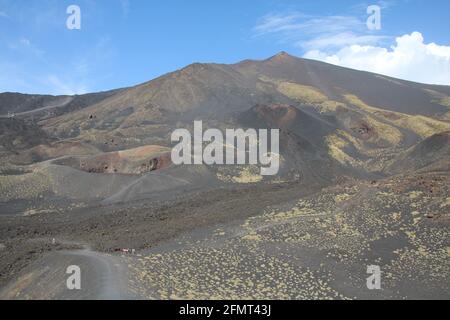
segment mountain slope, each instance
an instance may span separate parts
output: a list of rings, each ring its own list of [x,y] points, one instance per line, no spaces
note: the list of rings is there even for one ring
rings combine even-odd
[[[418,170],[425,171],[450,171],[450,132],[442,132],[444,133],[436,134],[426,139],[410,149],[404,152],[389,168],[390,171],[396,173],[402,172],[406,170],[414,171]]]
[[[450,88],[445,86],[433,86],[420,84],[379,75],[336,66],[317,61],[297,58],[283,52],[267,60],[261,61],[249,61],[235,65],[234,68],[245,74],[260,78],[264,75],[268,79],[283,79],[283,81],[317,88],[332,100],[341,100],[342,93],[352,93],[370,105],[375,105],[387,110],[417,115],[417,114],[429,116],[434,115],[442,115],[448,111],[448,105],[442,105],[441,101],[446,99],[450,94]]]
[[[361,105],[373,106],[380,112],[385,111],[400,114],[403,118],[422,116],[436,120],[448,120],[449,108],[448,104],[450,91],[447,87],[423,85],[339,67],[319,62],[296,58],[282,53],[267,60],[261,61],[246,61],[232,65],[208,64],[194,64],[138,86],[122,90],[112,96],[79,111],[44,121],[42,125],[58,136],[85,138],[80,131],[96,134],[100,131],[127,136],[134,129],[140,128],[143,136],[156,130],[157,135],[166,134],[170,130],[160,128],[182,121],[191,121],[195,118],[223,120],[233,113],[245,111],[258,104],[284,103],[294,105],[313,106],[320,111],[327,109],[336,115],[340,110],[330,110],[342,106],[367,113]],[[408,123],[394,126],[408,127]],[[429,133],[437,133],[441,128]]]
[[[247,60],[232,65],[196,63],[137,86],[103,93],[71,97],[36,97],[6,94],[0,94],[0,104],[5,112],[19,112],[14,119],[4,118],[2,137],[33,136],[29,143],[17,148],[10,144],[4,145],[0,156],[5,163],[24,167],[25,172],[53,172],[65,183],[71,182],[63,176],[70,173],[70,179],[80,179],[78,186],[91,175],[96,174],[113,183],[122,181],[105,175],[132,174],[134,178],[126,177],[127,184],[118,199],[129,199],[128,190],[151,190],[164,176],[179,182],[189,190],[208,186],[263,183],[297,183],[308,185],[326,186],[347,179],[375,178],[411,170],[437,170],[431,155],[415,154],[412,150],[421,150],[431,137],[450,131],[450,87],[424,85],[294,57],[282,52],[268,59],[260,61]],[[194,120],[202,120],[205,128],[280,128],[280,174],[275,177],[261,177],[257,168],[250,166],[203,167],[198,170],[190,170],[185,167],[156,166],[156,171],[113,168],[126,164],[113,161],[118,152],[171,147],[170,135],[175,128],[192,129]],[[148,163],[156,159],[153,153],[144,154],[145,162],[134,165],[154,168]],[[430,153],[438,158],[439,168],[445,168],[445,152]],[[86,170],[80,167],[86,158],[92,165]],[[101,194],[106,198],[113,198],[113,191]],[[110,190],[122,190],[119,185]],[[58,165],[49,165],[54,159]]]
[[[111,91],[71,96],[66,95],[64,96],[38,95],[14,93],[8,92],[0,93],[0,117],[19,116],[25,116],[37,118],[54,116],[78,110],[99,102],[120,91],[120,90],[111,90]]]

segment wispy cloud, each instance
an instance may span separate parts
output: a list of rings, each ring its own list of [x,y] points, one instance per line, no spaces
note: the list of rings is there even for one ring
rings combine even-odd
[[[62,79],[58,76],[53,74],[46,76],[43,80],[43,84],[48,87],[51,88],[52,92],[56,92],[57,94],[64,95],[68,95],[83,94],[88,92],[87,86],[82,82],[71,82],[66,79]]]
[[[27,68],[19,64],[12,62],[0,62],[0,92],[14,92],[37,93],[44,94],[65,95],[82,94],[90,91],[84,79],[74,78],[69,75],[45,74],[46,73],[35,74],[31,74]]]
[[[306,15],[298,12],[293,12],[285,14],[273,13],[263,16],[253,30],[255,37],[271,36],[283,43],[290,43],[295,46],[308,50],[330,49],[347,45],[358,44],[362,45],[367,44],[374,44],[388,37],[370,33],[366,26],[366,22],[356,17],[343,15],[317,16]]]
[[[399,2],[407,2],[410,0],[380,0],[376,2],[375,1],[361,2],[350,7],[354,11],[360,11],[364,10],[365,11],[368,6],[373,5],[377,5],[382,9],[388,9],[393,7],[399,4]]]
[[[284,36],[289,36],[291,32],[302,32],[308,34],[316,34],[326,32],[340,32],[352,29],[359,28],[363,23],[354,17],[348,16],[341,16],[337,15],[333,16],[316,17],[296,12],[286,14],[276,14],[272,13],[264,16],[254,28],[257,35],[263,35],[281,33],[285,33]]]
[[[7,12],[1,11],[0,12],[0,18],[8,18],[9,16],[5,13]]]
[[[5,45],[9,52],[4,51],[6,57],[17,57],[14,59],[0,59],[0,92],[9,91],[16,91],[30,93],[39,93],[59,95],[66,95],[81,94],[95,90],[95,86],[113,76],[111,69],[102,67],[102,64],[110,65],[116,57],[117,51],[110,37],[106,35],[96,39],[88,49],[84,50],[80,54],[71,55],[69,59],[62,61],[52,59],[52,52],[46,52],[33,42],[33,39],[28,37],[21,37]]]
[[[334,48],[346,46],[350,45],[365,44],[377,44],[380,40],[388,38],[384,36],[368,35],[360,35],[350,32],[341,32],[343,33],[332,34],[328,34],[321,36],[315,38],[311,40],[298,42],[298,45],[308,49],[317,48]]]
[[[120,2],[122,12],[124,17],[128,17],[130,10],[131,5],[129,0],[119,0]]]
[[[37,46],[31,42],[32,41],[25,37],[22,37],[13,43],[9,45],[9,48],[13,50],[17,50],[21,51],[25,53],[30,53],[37,56],[41,57],[45,52],[45,51],[41,49]]]
[[[32,89],[30,84],[27,80],[27,75],[23,67],[15,63],[0,61],[0,92],[7,91],[11,91],[30,90]]]
[[[71,33],[64,27],[67,16],[64,5],[58,0],[26,1],[26,5],[23,1],[5,0],[0,0],[0,24],[6,23],[6,34],[0,33],[3,41],[0,41],[0,92],[9,91],[15,91],[27,93],[60,94],[79,94],[98,90],[98,88],[105,88],[102,84],[111,79],[116,71],[117,56],[119,51],[115,45],[114,34],[110,35],[108,30],[96,33],[95,32]],[[82,2],[82,10],[86,24],[94,17],[101,19],[107,12],[98,1],[87,0]],[[129,13],[132,3],[128,0],[115,0],[115,11],[124,15]],[[61,46],[67,43],[67,50],[62,50]],[[7,20],[2,18],[3,13],[8,16]],[[47,35],[42,39],[42,34]]]

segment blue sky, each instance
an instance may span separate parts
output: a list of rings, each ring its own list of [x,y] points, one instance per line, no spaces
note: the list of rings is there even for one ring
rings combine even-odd
[[[195,62],[233,63],[247,58],[258,59],[266,58],[280,51],[364,70],[372,71],[416,81],[431,83],[450,84],[450,0],[394,0],[382,1],[318,0],[314,1],[286,0],[190,0],[149,1],[144,0],[0,0],[0,92],[9,91],[31,93],[69,94],[91,92],[135,85]],[[366,26],[367,7],[373,3],[381,7],[382,30],[368,30]],[[74,4],[81,8],[81,30],[70,30],[66,28],[67,7]]]

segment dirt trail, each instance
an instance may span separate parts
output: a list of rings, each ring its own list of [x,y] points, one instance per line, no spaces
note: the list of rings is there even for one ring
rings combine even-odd
[[[51,253],[46,255],[32,264],[14,281],[0,291],[0,299],[52,299],[61,300],[70,299],[83,300],[87,299],[92,300],[111,300],[134,299],[139,298],[129,291],[127,285],[127,268],[120,257],[111,255],[98,253],[87,249],[82,250],[64,251]],[[70,274],[66,274],[67,267],[72,265],[79,266],[81,271],[81,290],[68,290],[66,282]]]
[[[35,113],[42,111],[59,108],[63,107],[67,105],[71,102],[72,102],[74,98],[72,97],[68,97],[64,99],[61,102],[54,105],[51,105],[45,106],[31,110],[22,112],[15,113],[14,115],[17,116],[29,115]],[[0,118],[7,118],[10,116],[8,115],[0,115]]]

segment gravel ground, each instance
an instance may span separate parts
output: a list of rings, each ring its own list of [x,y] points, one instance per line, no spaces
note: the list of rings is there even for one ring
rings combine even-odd
[[[304,188],[294,184],[288,185],[270,185],[236,189],[222,189],[181,196],[174,200],[148,203],[144,201],[119,205],[74,209],[64,213],[47,213],[30,216],[0,216],[0,287],[4,286],[18,275],[20,271],[45,253],[67,249],[80,249],[87,246],[99,252],[114,253],[117,248],[133,248],[137,250],[145,250],[185,232],[198,228],[215,225],[260,214],[267,206],[288,201],[302,194],[309,194],[317,190]]]

